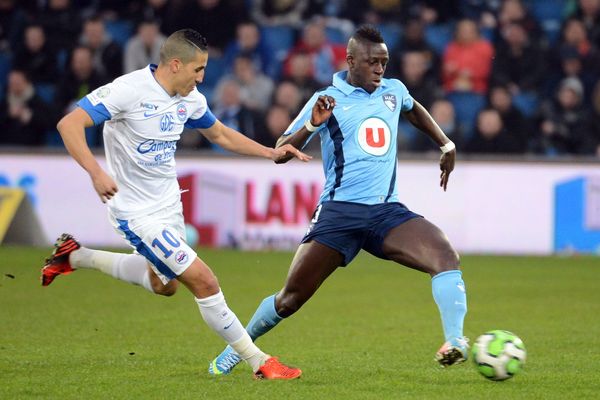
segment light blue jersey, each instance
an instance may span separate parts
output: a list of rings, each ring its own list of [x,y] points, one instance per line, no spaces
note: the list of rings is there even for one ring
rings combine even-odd
[[[342,71],[333,75],[333,85],[314,94],[283,135],[288,135],[298,131],[311,116],[312,108],[320,95],[328,95],[335,99],[336,105],[330,118],[308,139],[306,144],[318,133],[320,133],[323,165],[326,182],[318,203],[333,200],[369,204],[378,204],[388,202],[399,202],[396,183],[398,122],[401,112],[411,110],[414,104],[413,100],[404,84],[396,79],[383,79],[380,87],[370,94],[363,89],[351,85],[346,81],[347,71]]]

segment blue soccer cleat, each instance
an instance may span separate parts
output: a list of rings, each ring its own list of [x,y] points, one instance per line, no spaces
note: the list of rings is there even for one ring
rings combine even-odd
[[[235,352],[231,346],[227,346],[220,355],[215,358],[210,364],[208,370],[209,374],[214,375],[222,375],[229,374],[233,369],[237,365],[242,361],[242,358]]]
[[[468,351],[469,347],[468,342],[468,338],[464,337],[456,338],[450,341],[444,343],[435,355],[435,359],[442,367],[446,367],[464,362],[468,357]]]

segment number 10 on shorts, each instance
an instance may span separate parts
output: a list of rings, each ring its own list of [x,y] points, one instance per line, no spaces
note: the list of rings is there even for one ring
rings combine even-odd
[[[162,232],[162,238],[169,246],[169,247],[174,249],[178,248],[181,244],[180,240],[178,240],[169,230],[165,229]],[[173,250],[168,249],[159,238],[155,238],[152,242],[152,247],[158,249],[163,252],[164,258],[169,258],[173,254]]]

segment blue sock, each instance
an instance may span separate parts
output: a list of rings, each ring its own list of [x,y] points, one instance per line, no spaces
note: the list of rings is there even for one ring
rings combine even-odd
[[[278,315],[275,308],[275,294],[264,299],[255,312],[255,313],[246,327],[246,330],[254,342],[259,337],[265,334],[278,324],[283,318]]]
[[[456,346],[456,338],[463,338],[463,324],[467,309],[467,304],[465,286],[462,277],[462,272],[459,270],[450,270],[438,274],[432,278],[432,290],[434,299],[439,309],[442,321],[445,339]]]

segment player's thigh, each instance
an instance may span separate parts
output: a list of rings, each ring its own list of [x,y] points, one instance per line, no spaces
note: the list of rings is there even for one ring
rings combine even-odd
[[[113,216],[109,217],[115,228],[139,254],[147,259],[154,273],[165,285],[183,273],[197,258],[196,252],[184,241],[185,233],[183,219],[180,208],[175,206],[150,214],[127,219],[118,219]]]
[[[313,295],[324,281],[328,277],[340,266],[344,264],[344,258],[343,254],[336,250],[315,240],[301,244],[298,248],[291,264],[282,294],[294,294],[306,299]]]
[[[446,235],[434,224],[424,218],[414,218],[391,229],[385,237],[382,248],[386,257],[400,264],[423,271],[433,275],[444,271],[458,268],[460,262],[458,255],[451,245]]]

